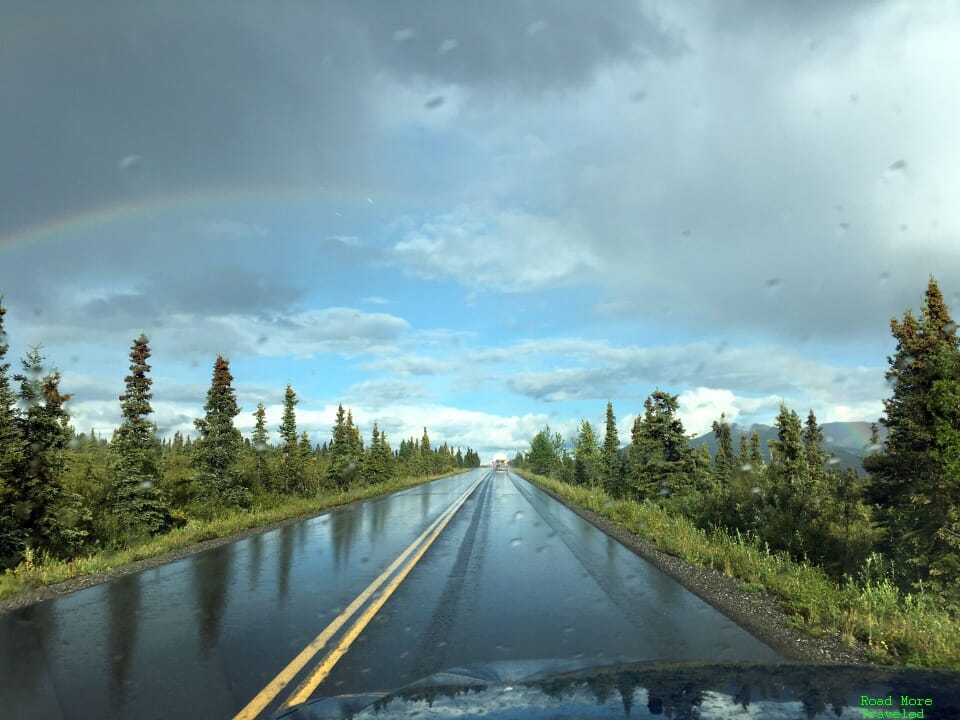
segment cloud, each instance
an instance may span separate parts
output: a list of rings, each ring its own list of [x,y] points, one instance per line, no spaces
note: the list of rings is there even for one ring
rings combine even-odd
[[[523,212],[503,211],[494,213],[465,206],[427,222],[394,244],[394,258],[411,272],[428,278],[451,277],[470,287],[491,288],[508,292],[532,291],[555,285],[581,281],[580,273],[593,267],[596,262],[589,245],[573,226],[555,219]]]
[[[405,354],[399,354],[379,358],[363,363],[362,368],[370,371],[381,370],[386,371],[395,376],[419,375],[417,376],[436,375],[453,370],[457,365],[450,361],[428,356]]]

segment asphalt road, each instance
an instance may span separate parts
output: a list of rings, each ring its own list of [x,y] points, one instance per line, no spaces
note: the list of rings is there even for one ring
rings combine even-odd
[[[394,689],[446,668],[493,661],[564,659],[599,665],[620,661],[667,660],[779,660],[778,654],[645,561],[518,476],[483,468],[371,500],[0,616],[0,718],[76,718],[267,717],[300,690],[316,696]]]

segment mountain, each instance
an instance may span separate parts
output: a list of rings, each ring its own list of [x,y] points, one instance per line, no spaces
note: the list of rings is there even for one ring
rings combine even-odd
[[[821,424],[823,435],[822,449],[828,454],[834,453],[838,460],[840,468],[854,468],[860,475],[864,474],[861,461],[866,452],[866,448],[869,443],[870,431],[870,422],[832,422]],[[745,434],[748,439],[753,432],[759,433],[764,458],[769,462],[770,456],[768,441],[777,439],[777,427],[759,424],[754,424],[747,427],[732,423],[731,429],[734,451],[738,451],[740,433]],[[717,442],[712,432],[690,439],[690,446],[696,448],[706,444],[711,456],[716,456]],[[879,435],[882,441],[886,436],[886,428],[878,423]]]

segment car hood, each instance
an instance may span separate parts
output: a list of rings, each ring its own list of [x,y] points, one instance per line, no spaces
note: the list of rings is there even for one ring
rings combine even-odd
[[[314,699],[275,715],[288,720],[323,720],[347,718],[385,720],[420,717],[429,712],[429,717],[542,718],[569,717],[698,718],[702,720],[747,717],[773,720],[829,718],[960,718],[960,672],[861,666],[757,663],[641,663],[591,668],[572,662],[549,660],[482,664],[448,669],[395,691]]]

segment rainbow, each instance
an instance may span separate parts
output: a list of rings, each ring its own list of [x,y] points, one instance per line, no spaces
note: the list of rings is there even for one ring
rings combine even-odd
[[[173,212],[178,212],[215,209],[220,206],[261,203],[265,201],[294,203],[301,202],[311,203],[336,201],[352,203],[368,203],[368,196],[357,192],[350,192],[321,185],[233,188],[148,196],[110,205],[102,206],[44,223],[29,226],[0,237],[0,252],[18,246],[101,228],[109,225],[140,222]],[[376,202],[389,202],[403,199],[394,194],[377,193]]]

